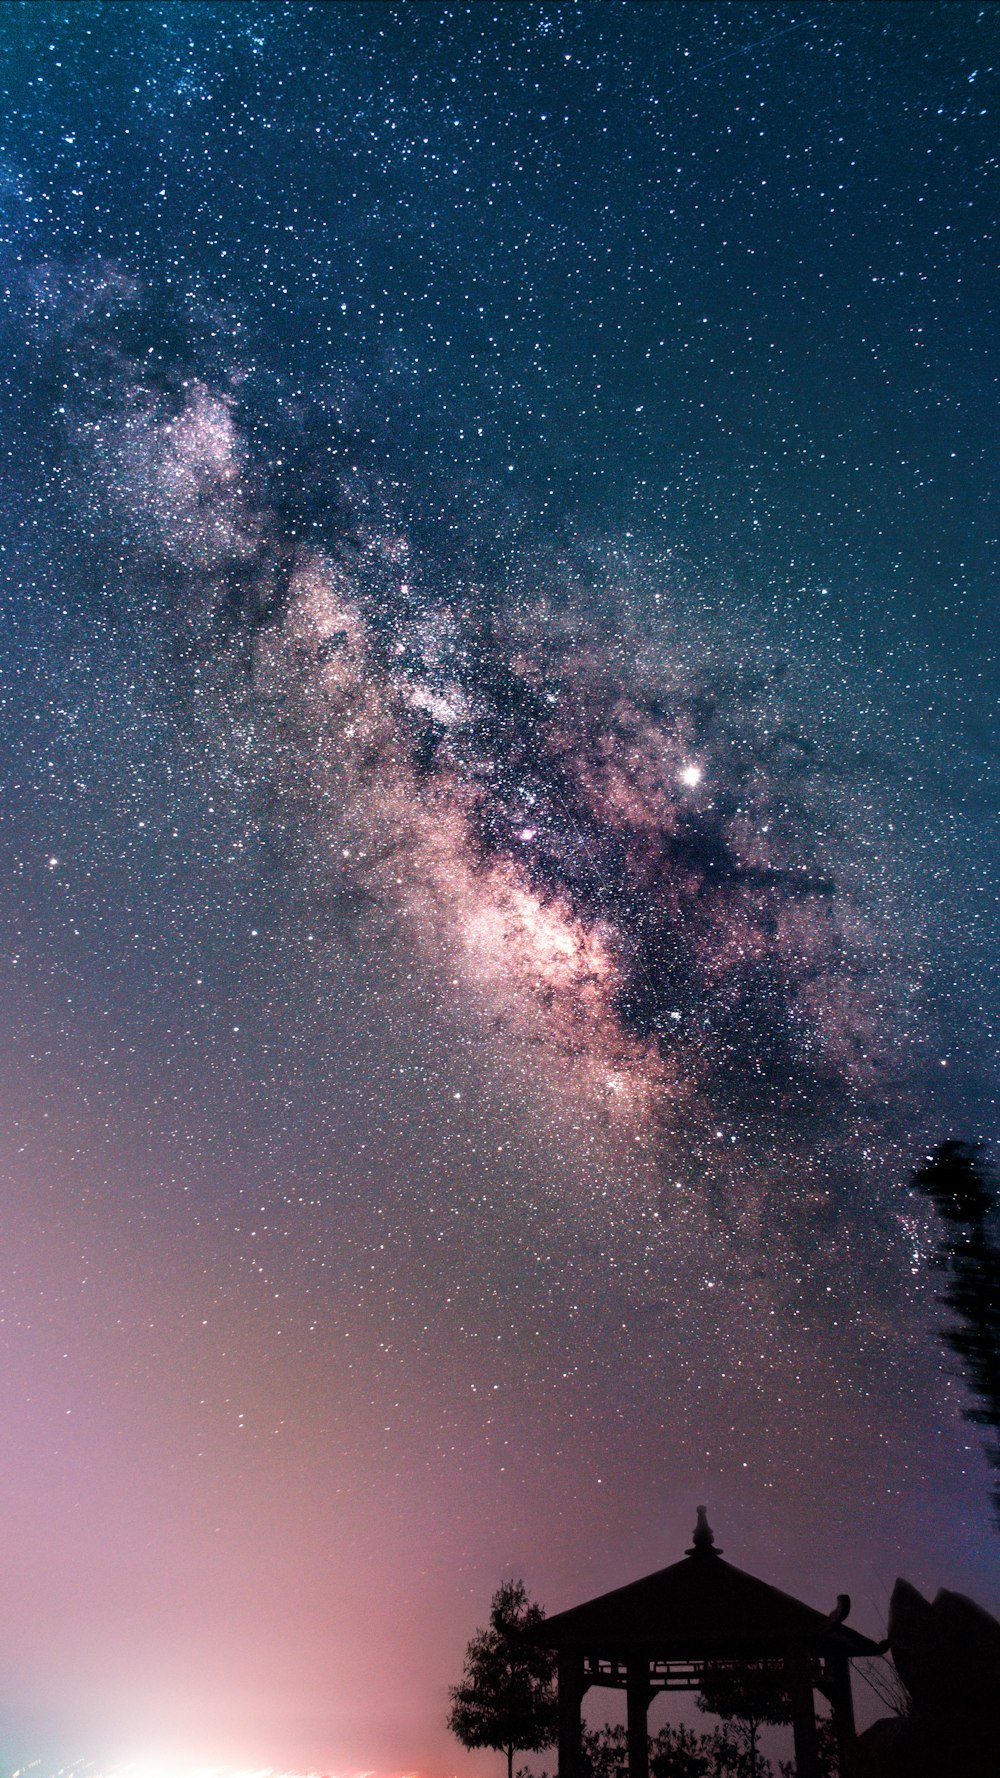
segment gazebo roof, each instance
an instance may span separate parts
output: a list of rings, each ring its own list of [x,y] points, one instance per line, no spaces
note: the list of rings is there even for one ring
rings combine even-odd
[[[625,1660],[629,1653],[642,1654],[656,1662],[778,1658],[796,1647],[816,1652],[837,1650],[848,1656],[877,1654],[881,1646],[845,1625],[851,1602],[842,1594],[833,1613],[825,1614],[730,1564],[717,1551],[703,1508],[699,1508],[693,1546],[683,1559],[659,1571],[543,1620],[532,1633],[533,1639],[555,1648],[573,1649],[603,1660]]]

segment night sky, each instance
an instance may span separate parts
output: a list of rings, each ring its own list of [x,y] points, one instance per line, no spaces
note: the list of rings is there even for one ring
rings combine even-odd
[[[994,207],[1000,10],[974,3],[128,4],[0,5],[0,560],[2,1137],[0,1762],[188,1772],[200,1763],[379,1774],[494,1771],[496,1756],[466,1756],[443,1727],[466,1642],[510,1574],[553,1611],[680,1557],[703,1500],[726,1557],[826,1609],[849,1590],[856,1627],[879,1637],[896,1573],[1000,1607],[1000,1551],[964,1390],[937,1338],[932,1214],[906,1183],[931,1143],[997,1136],[999,982]]]

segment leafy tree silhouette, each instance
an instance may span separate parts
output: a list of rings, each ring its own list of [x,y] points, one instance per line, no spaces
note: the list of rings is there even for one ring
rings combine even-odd
[[[699,1708],[723,1718],[740,1735],[747,1778],[760,1778],[764,1768],[758,1748],[758,1733],[764,1724],[783,1724],[791,1721],[792,1707],[784,1670],[779,1666],[741,1664],[732,1666],[718,1666],[705,1671],[697,1699]]]
[[[751,1778],[751,1755],[736,1723],[732,1720],[708,1733],[699,1733],[680,1725],[664,1724],[649,1740],[650,1778]],[[602,1727],[585,1729],[582,1738],[582,1772],[585,1778],[627,1778],[627,1733],[623,1725],[606,1723]],[[838,1778],[840,1772],[833,1721],[828,1716],[817,1721],[819,1768],[819,1778]],[[775,1778],[775,1766],[757,1749],[753,1755],[756,1778]],[[795,1778],[795,1762],[778,1761],[779,1778]],[[522,1767],[515,1778],[549,1778],[547,1773],[536,1774]]]
[[[946,1273],[947,1283],[938,1300],[955,1313],[956,1321],[941,1331],[944,1342],[960,1361],[968,1388],[976,1404],[965,1411],[967,1419],[986,1429],[984,1440],[988,1462],[995,1472],[1000,1472],[1000,1247],[990,1229],[997,1206],[997,1186],[984,1167],[980,1145],[951,1140],[940,1143],[924,1165],[914,1173],[912,1184],[933,1202],[943,1225],[934,1264]],[[1000,1481],[990,1490],[996,1527],[1000,1530]]]
[[[720,1730],[708,1735],[697,1735],[688,1728],[667,1724],[650,1738],[650,1770],[653,1778],[726,1778],[726,1763],[730,1745]]]
[[[527,1640],[523,1633],[541,1622],[545,1614],[536,1603],[529,1601],[522,1580],[505,1582],[492,1597],[489,1626],[478,1631],[467,1646],[462,1682],[452,1689],[448,1726],[466,1748],[492,1748],[507,1755],[507,1778],[512,1778],[515,1751],[535,1752],[553,1743],[557,1732],[557,1706],[554,1682],[555,1657],[552,1652]]]

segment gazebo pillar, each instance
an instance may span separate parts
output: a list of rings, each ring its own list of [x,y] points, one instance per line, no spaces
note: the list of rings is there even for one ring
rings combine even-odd
[[[796,1774],[798,1778],[820,1778],[818,1741],[813,1690],[813,1679],[809,1654],[804,1648],[789,1651],[784,1662],[791,1702]]]
[[[649,1778],[648,1723],[648,1707],[653,1694],[649,1681],[649,1660],[645,1657],[629,1656],[626,1670],[628,1778]]]
[[[558,1649],[557,1665],[558,1739],[558,1778],[580,1778],[582,1759],[582,1700],[587,1687],[584,1677],[583,1654],[573,1648],[564,1646]]]
[[[853,1771],[852,1760],[856,1739],[849,1656],[838,1649],[827,1654],[824,1663],[825,1692],[830,1702],[840,1770],[845,1778]]]

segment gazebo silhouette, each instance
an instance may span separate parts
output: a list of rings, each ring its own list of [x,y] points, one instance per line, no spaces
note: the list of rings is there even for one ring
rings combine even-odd
[[[844,1594],[827,1616],[723,1560],[701,1505],[692,1545],[683,1559],[646,1577],[545,1619],[531,1633],[531,1638],[556,1651],[559,1719],[558,1778],[579,1778],[581,1763],[581,1704],[591,1685],[624,1689],[627,1695],[628,1778],[648,1778],[648,1705],[660,1691],[700,1689],[706,1672],[714,1669],[780,1667],[791,1699],[797,1778],[819,1778],[814,1691],[819,1690],[830,1702],[843,1772],[848,1773],[855,1735],[850,1673],[851,1657],[879,1655],[883,1647],[845,1625],[851,1602]]]

